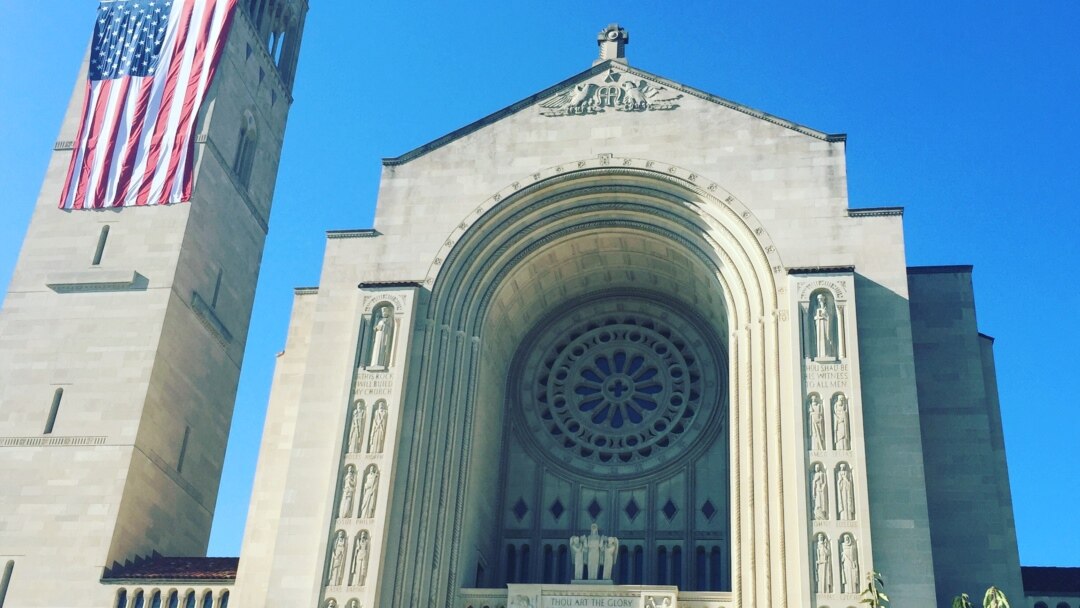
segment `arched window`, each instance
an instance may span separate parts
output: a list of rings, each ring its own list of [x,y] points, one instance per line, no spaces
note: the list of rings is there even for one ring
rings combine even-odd
[[[162,601],[161,594],[159,590],[155,590],[152,594],[150,605],[150,608],[161,608]]]
[[[556,583],[566,584],[570,580],[568,547],[564,544],[560,544],[558,548],[557,565],[557,576]]]
[[[213,608],[213,596],[212,591],[208,590],[204,592],[203,599],[202,608]]]
[[[696,586],[692,589],[699,590],[708,590],[708,562],[706,549],[702,546],[697,546],[695,553],[695,582]]]
[[[116,608],[127,608],[127,589],[120,589],[117,594],[117,599],[115,604]]]
[[[530,546],[526,544],[521,546],[520,551],[520,573],[518,579],[519,582],[524,583],[530,582],[529,576],[530,576]]]
[[[189,590],[185,598],[184,604],[184,608],[195,608],[196,604],[196,595],[193,590]]]
[[[145,604],[145,600],[144,595],[142,590],[136,590],[134,598],[133,608],[144,608]]]
[[[1056,608],[1071,608],[1069,604],[1066,602],[1062,601],[1057,604]]]
[[[552,546],[546,543],[543,548],[542,581],[544,583],[554,583],[554,552]]]
[[[507,545],[507,551],[506,562],[505,566],[506,570],[506,583],[515,583],[519,582],[516,577],[517,571],[517,553],[515,545]]]
[[[681,547],[676,546],[672,548],[671,555],[671,573],[670,584],[681,587],[683,584],[683,578],[682,574],[683,570],[682,556]]]
[[[167,604],[167,608],[178,608],[179,602],[179,597],[178,593],[174,588],[169,594]]]
[[[661,545],[657,550],[657,557],[656,561],[657,569],[655,584],[662,585],[666,585],[668,580],[669,571],[668,554],[667,548]]]
[[[218,608],[228,608],[230,594],[228,590],[224,590],[219,598]]]
[[[237,149],[234,156],[233,169],[240,182],[246,187],[249,183],[253,167],[257,143],[257,130],[256,121],[253,114],[250,110],[246,110],[243,117],[243,121],[239,129]]]
[[[1044,602],[1037,602],[1034,606],[1034,608],[1048,608],[1048,605]]]

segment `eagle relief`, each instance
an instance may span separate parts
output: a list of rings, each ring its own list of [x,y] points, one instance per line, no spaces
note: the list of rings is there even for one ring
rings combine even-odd
[[[677,101],[683,94],[674,94],[666,88],[649,82],[643,79],[634,80],[619,72],[612,70],[607,76],[603,84],[583,82],[561,91],[551,98],[541,103],[541,114],[550,117],[593,114],[604,112],[608,109],[615,111],[638,112],[661,110],[672,110],[678,107]]]

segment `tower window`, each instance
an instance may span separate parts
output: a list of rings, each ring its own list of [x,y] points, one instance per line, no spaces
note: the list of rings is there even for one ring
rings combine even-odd
[[[92,265],[96,266],[100,264],[102,259],[103,254],[110,229],[110,225],[104,225],[101,229],[94,255],[92,261]]]
[[[217,274],[211,300],[211,308],[216,309],[220,292],[222,282],[223,274],[223,270],[219,268]]]
[[[185,430],[183,436],[177,463],[177,473],[183,472],[182,471],[188,445],[191,430],[190,426],[185,426]]]
[[[243,123],[239,129],[237,149],[234,156],[233,169],[240,182],[246,187],[249,183],[253,167],[257,140],[257,130],[256,123],[253,113],[249,110],[244,112]]]
[[[0,577],[0,608],[4,606],[6,594],[9,587],[14,565],[14,560],[8,560],[4,568],[3,573]]]
[[[57,388],[54,393],[54,394],[46,424],[44,429],[43,434],[52,434],[58,412],[63,396],[64,391],[63,388]]]

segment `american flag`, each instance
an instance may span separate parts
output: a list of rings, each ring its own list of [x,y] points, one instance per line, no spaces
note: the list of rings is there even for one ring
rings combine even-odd
[[[101,0],[90,53],[89,71],[82,117],[59,206],[63,210],[163,204],[190,200],[193,183],[194,142],[196,117],[224,47],[236,0]]]

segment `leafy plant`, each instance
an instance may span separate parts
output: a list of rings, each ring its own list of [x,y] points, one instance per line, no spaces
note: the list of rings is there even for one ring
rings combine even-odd
[[[883,591],[884,587],[883,578],[881,574],[875,571],[871,571],[866,574],[866,587],[861,593],[862,598],[860,603],[866,604],[871,608],[883,608],[890,600]],[[1009,608],[1006,603],[1002,608]]]
[[[967,593],[962,593],[961,595],[954,598],[952,602],[952,608],[975,608],[971,602],[969,597]]]
[[[983,603],[983,608],[1010,608],[1010,605],[1005,595],[1001,590],[994,586],[990,586],[987,590],[984,596]]]

